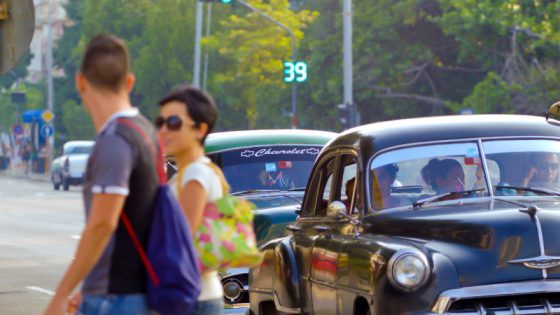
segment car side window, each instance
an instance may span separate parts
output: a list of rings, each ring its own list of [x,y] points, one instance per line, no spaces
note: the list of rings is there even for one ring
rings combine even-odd
[[[331,156],[326,158],[319,162],[319,168],[316,169],[312,176],[310,183],[311,190],[307,192],[307,194],[311,193],[311,200],[307,200],[304,206],[303,216],[322,216],[326,215],[328,205],[331,199],[331,195],[336,165],[336,155]]]
[[[336,197],[335,195],[335,200],[338,200],[344,203],[349,214],[356,213],[358,212],[357,204],[358,199],[356,194],[357,168],[356,158],[352,155],[346,155],[341,158],[342,166],[341,168],[342,172],[339,178],[337,187],[338,192]]]

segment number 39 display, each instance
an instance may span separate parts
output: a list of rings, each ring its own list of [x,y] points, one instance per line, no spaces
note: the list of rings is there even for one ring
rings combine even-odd
[[[284,62],[284,82],[288,83],[301,82],[305,82],[308,77],[307,73],[308,69],[306,62]]]

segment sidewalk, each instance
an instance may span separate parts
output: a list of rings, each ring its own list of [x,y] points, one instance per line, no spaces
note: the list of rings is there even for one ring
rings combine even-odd
[[[4,176],[18,178],[31,180],[36,181],[43,181],[47,182],[51,180],[48,174],[40,174],[28,172],[30,173],[26,174],[22,168],[14,168],[16,169],[11,169],[0,171],[0,176]]]

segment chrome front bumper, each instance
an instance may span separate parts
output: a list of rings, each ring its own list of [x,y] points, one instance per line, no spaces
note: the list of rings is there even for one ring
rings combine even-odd
[[[486,285],[454,289],[443,292],[438,298],[432,310],[433,314],[459,314],[463,315],[480,314],[494,314],[498,315],[505,314],[560,314],[560,280],[540,280],[536,281],[528,281]],[[464,305],[470,305],[462,308],[457,307],[458,302]]]

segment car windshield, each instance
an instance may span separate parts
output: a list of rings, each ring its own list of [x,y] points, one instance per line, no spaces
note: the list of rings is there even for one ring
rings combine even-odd
[[[497,169],[491,174],[494,194],[502,196],[507,195],[519,195],[523,196],[534,195],[551,195],[560,193],[560,187],[558,175],[560,147],[560,141],[550,140],[538,140],[532,139],[528,140],[486,141],[483,144],[486,159],[498,165]],[[507,187],[515,187],[515,189],[510,189]]]
[[[371,162],[369,176],[370,203],[373,209],[383,209],[401,206],[416,205],[462,198],[488,196],[489,192],[482,160],[485,159],[488,170],[488,175],[494,196],[514,195],[520,197],[540,195],[553,196],[560,194],[560,187],[558,175],[560,147],[560,141],[550,140],[526,139],[528,140],[494,140],[482,142],[484,155],[481,154],[477,142],[428,145],[400,149],[381,154]]]
[[[92,146],[71,146],[66,149],[66,153],[67,155],[84,154],[90,154],[92,149]]]
[[[213,161],[221,167],[228,182],[230,184],[232,193],[238,192],[260,190],[274,190],[285,191],[305,187],[314,162],[320,151],[321,146],[313,145],[280,145],[276,146],[269,146],[247,147],[240,149],[225,151],[208,155]]]

